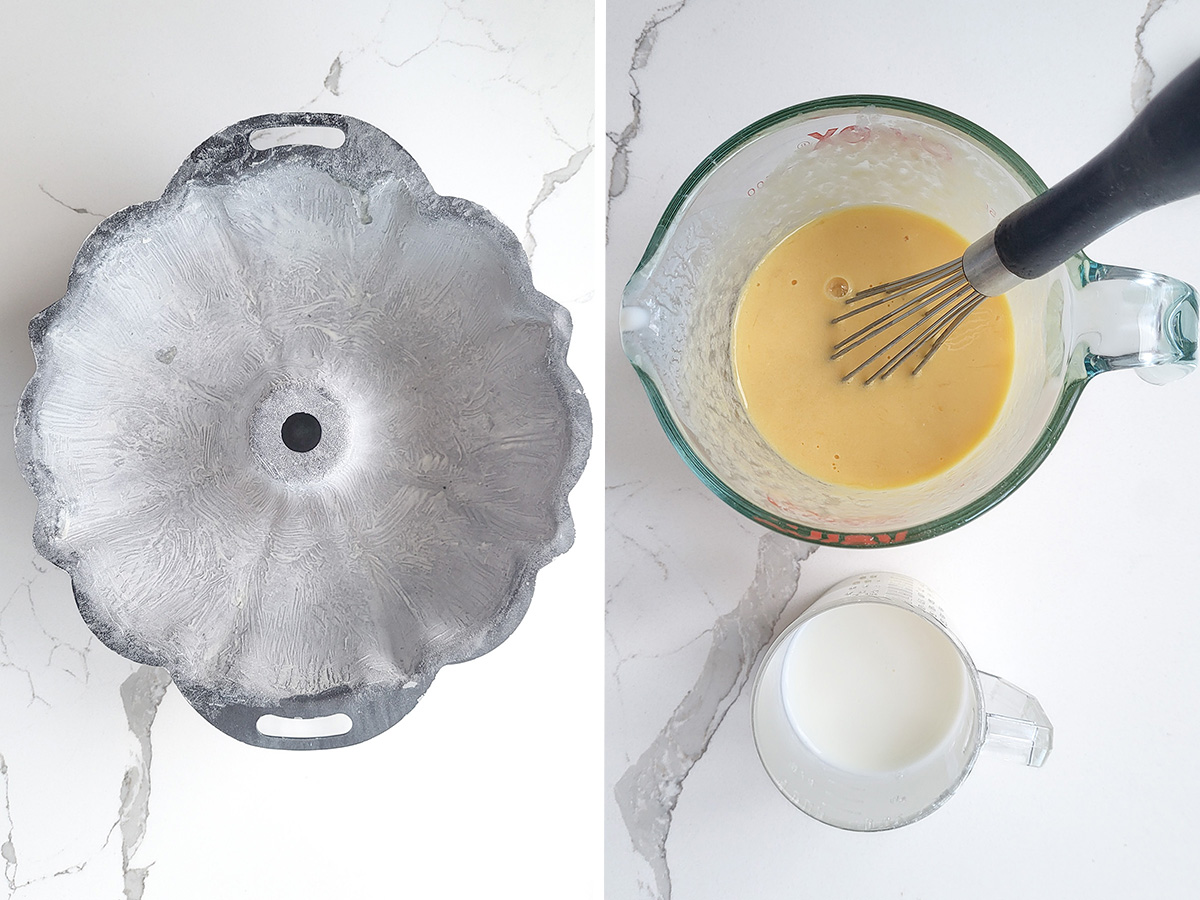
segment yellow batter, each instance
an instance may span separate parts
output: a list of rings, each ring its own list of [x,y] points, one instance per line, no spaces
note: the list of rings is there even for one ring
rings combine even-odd
[[[840,379],[864,357],[854,352],[838,361],[828,360],[833,344],[882,312],[881,308],[832,326],[830,319],[846,310],[843,299],[849,293],[927,269],[961,256],[968,242],[945,225],[920,213],[874,204],[838,210],[800,227],[771,251],[755,269],[744,288],[735,319],[732,351],[735,372],[748,416],[767,442],[793,466],[826,482],[875,489],[910,485],[940,473],[962,459],[984,438],[998,416],[1012,380],[1014,350],[1012,318],[1005,297],[989,299],[970,316],[915,377],[909,374],[919,355],[887,379],[863,386],[861,376],[849,384]]]

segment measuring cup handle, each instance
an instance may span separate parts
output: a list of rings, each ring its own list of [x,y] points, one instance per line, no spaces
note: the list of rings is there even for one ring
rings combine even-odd
[[[985,717],[985,741],[988,748],[1016,761],[1036,767],[1044,763],[1052,747],[1053,728],[1039,702],[1031,695],[1003,679],[982,671],[978,673],[983,693]]]
[[[1083,350],[1083,363],[1087,376],[1116,369],[1135,368],[1142,379],[1160,385],[1186,375],[1196,367],[1198,330],[1197,296],[1194,288],[1176,279],[1143,270],[1100,264],[1086,259],[1081,274],[1083,290],[1072,308],[1072,330],[1075,336],[1075,347]]]

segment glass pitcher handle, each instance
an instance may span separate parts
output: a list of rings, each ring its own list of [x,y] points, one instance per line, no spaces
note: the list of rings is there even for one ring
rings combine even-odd
[[[1142,379],[1150,383],[1163,384],[1188,374],[1196,367],[1198,331],[1197,296],[1192,286],[1173,278],[1143,270],[1100,264],[1086,259],[1081,273],[1084,283],[1082,295],[1074,306],[1074,333],[1086,345],[1085,368],[1088,376],[1115,369],[1134,368]]]
[[[1042,766],[1052,749],[1053,728],[1039,702],[1034,697],[1002,678],[980,671],[978,674],[982,688],[985,716],[985,745],[989,750],[1030,766]]]

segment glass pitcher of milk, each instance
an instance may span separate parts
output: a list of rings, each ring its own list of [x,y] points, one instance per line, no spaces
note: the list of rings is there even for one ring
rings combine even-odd
[[[978,670],[960,641],[949,631],[934,596],[926,586],[904,575],[874,573],[849,578],[830,589],[778,637],[766,654],[755,683],[752,705],[754,737],[760,757],[775,785],[799,809],[822,822],[855,831],[886,830],[914,822],[940,807],[967,777],[985,743],[1030,766],[1042,766],[1052,747],[1052,727],[1036,698],[1002,679]]]

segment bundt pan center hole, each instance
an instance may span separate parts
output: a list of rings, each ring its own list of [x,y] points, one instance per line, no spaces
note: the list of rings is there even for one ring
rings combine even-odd
[[[281,438],[286,447],[296,453],[306,453],[312,450],[320,443],[322,431],[320,421],[314,416],[306,412],[296,412],[289,416],[284,422],[281,428]]]
[[[252,453],[264,472],[274,480],[294,486],[320,482],[339,467],[350,451],[350,413],[339,392],[332,392],[321,383],[289,376],[280,378],[263,394],[250,415],[249,436]]]

